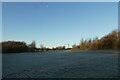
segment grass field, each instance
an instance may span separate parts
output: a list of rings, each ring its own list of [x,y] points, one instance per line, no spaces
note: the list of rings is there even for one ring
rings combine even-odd
[[[115,54],[111,51],[105,51],[99,52],[101,51],[93,52],[95,51],[89,52],[90,51],[84,52],[79,52],[61,51],[50,51],[46,52],[34,52],[28,53],[10,54],[3,54],[3,77],[6,78],[117,78],[118,76],[118,54]]]

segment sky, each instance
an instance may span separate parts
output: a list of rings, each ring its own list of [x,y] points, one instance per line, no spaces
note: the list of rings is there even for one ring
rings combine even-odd
[[[2,32],[3,38],[2,36],[2,41],[15,40],[20,41],[24,41],[29,44],[30,43],[34,40],[36,41],[38,47],[42,44],[47,47],[52,47],[61,46],[65,45],[66,47],[68,43],[70,46],[74,44],[79,44],[81,38],[87,39],[96,37],[100,38],[103,36],[108,34],[113,30],[118,28],[118,3],[116,2],[3,2],[2,5]]]

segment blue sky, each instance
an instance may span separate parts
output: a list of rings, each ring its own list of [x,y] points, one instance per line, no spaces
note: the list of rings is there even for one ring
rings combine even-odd
[[[28,43],[31,43],[34,39],[37,43],[38,48],[40,44],[44,44],[42,45],[49,47],[53,47],[61,45],[66,45],[68,44],[73,45],[74,43],[78,44],[81,38],[87,39],[92,38],[98,36],[99,38],[109,33],[113,30],[118,28],[118,3],[116,2],[87,2],[81,2],[77,3],[73,2],[63,3],[43,2],[35,2],[37,3],[30,2],[32,3],[25,2],[21,2],[15,3],[17,2],[11,3],[5,3],[5,1],[2,5],[2,11],[3,31],[3,41],[10,40],[17,40],[24,41]]]

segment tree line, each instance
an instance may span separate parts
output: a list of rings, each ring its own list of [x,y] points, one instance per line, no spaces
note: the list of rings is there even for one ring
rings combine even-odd
[[[120,31],[115,30],[113,31],[107,35],[103,36],[102,38],[98,39],[98,37],[96,37],[92,39],[83,39],[83,38],[81,39],[79,44],[77,45],[78,44],[74,44],[72,47],[72,49],[68,47],[67,49],[65,46],[52,47],[54,48],[52,48],[46,47],[41,44],[39,49],[38,47],[37,49],[36,45],[36,43],[34,40],[30,43],[32,44],[27,44],[26,42],[22,41],[5,41],[0,43],[1,46],[2,44],[2,52],[5,53],[12,53],[27,52],[32,52],[41,51],[56,50],[67,50],[71,49],[72,50],[77,50],[75,49],[80,50],[102,50],[106,49],[104,50],[109,49],[117,49],[119,48],[120,50],[120,38],[119,34],[120,36]]]
[[[2,45],[2,53],[20,53],[20,52],[36,52],[36,51],[48,51],[48,50],[65,50],[65,49],[68,49],[68,48],[65,47],[65,46],[58,46],[58,47],[53,47],[53,48],[45,47],[45,46],[43,46],[41,43],[40,48],[36,47],[36,42],[34,40],[31,42],[31,44],[27,44],[26,42],[23,41],[5,41],[0,43],[0,45]],[[71,49],[69,48],[69,49]]]
[[[120,31],[116,30],[113,31],[107,35],[103,36],[102,38],[98,39],[98,37],[91,39],[82,39],[84,38],[81,39],[79,44],[77,45],[75,44],[71,47],[74,47],[71,49],[76,50],[74,49],[85,50],[97,50],[112,49],[116,49],[120,48],[120,38],[119,34],[120,36]]]
[[[13,41],[8,41],[0,43],[2,46],[2,52],[5,53],[10,53],[23,52],[27,52],[29,50],[27,44],[25,42]]]

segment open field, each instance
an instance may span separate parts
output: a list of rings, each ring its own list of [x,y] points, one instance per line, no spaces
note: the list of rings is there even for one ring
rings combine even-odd
[[[98,52],[88,52],[90,51],[84,52],[79,52],[61,51],[50,51],[46,52],[39,52],[23,53],[15,54],[17,53],[11,54],[3,54],[3,77],[6,78],[117,78],[118,76],[118,54],[114,54],[112,51]]]

